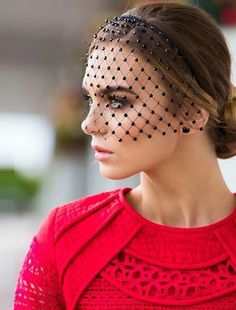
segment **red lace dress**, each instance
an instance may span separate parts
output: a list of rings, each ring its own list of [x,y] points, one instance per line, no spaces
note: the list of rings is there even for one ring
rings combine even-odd
[[[182,228],[166,226],[155,223],[141,216],[125,199],[124,193],[132,188],[125,187],[120,189],[88,196],[53,209],[44,220],[33,239],[19,275],[15,292],[14,309],[35,309],[39,310],[76,309],[150,309],[203,310],[207,309],[230,310],[236,309],[236,209],[229,215],[220,221],[206,226],[191,228]]]

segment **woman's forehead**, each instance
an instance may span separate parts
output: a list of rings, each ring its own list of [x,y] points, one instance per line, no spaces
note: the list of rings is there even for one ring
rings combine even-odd
[[[113,83],[118,85],[122,84],[123,85],[130,86],[138,88],[141,84],[144,85],[149,82],[156,83],[161,83],[161,79],[157,72],[153,71],[153,65],[146,61],[146,59],[135,52],[131,52],[130,49],[119,44],[110,44],[105,47],[105,49],[100,45],[98,49],[93,50],[88,59],[87,65],[83,81],[84,86],[87,88],[90,86],[95,86],[94,83],[100,81],[109,84]]]

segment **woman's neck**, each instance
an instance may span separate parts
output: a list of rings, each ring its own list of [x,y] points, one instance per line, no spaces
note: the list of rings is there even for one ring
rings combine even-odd
[[[181,175],[180,171],[173,170],[169,170],[166,166],[163,172],[160,167],[156,176],[153,172],[150,174],[142,172],[140,175],[140,185],[135,188],[126,194],[127,201],[144,217],[152,221],[163,225],[189,228],[192,227],[205,226],[211,224],[220,220],[232,213],[236,205],[236,197],[229,190],[222,176],[217,160],[214,160],[202,169],[199,167],[192,166],[192,171],[186,169]]]

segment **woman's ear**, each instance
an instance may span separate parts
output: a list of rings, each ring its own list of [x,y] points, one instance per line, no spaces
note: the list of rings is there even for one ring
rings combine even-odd
[[[181,133],[184,134],[189,133],[187,134],[192,134],[199,131],[200,130],[204,130],[204,128],[208,121],[209,117],[209,112],[205,110],[205,109],[201,107],[200,109],[199,107],[200,113],[193,112],[189,112],[187,116],[183,122],[183,124],[180,128]]]

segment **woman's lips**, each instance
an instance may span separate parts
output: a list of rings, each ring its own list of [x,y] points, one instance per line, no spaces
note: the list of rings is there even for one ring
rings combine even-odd
[[[98,160],[104,160],[112,156],[113,154],[114,153],[106,152],[101,152],[95,151],[95,159]]]
[[[111,151],[99,146],[95,145],[91,145],[93,150],[98,152],[111,153],[112,155],[113,151],[112,153]]]
[[[95,151],[95,159],[101,161],[107,159],[112,156],[113,152],[110,151],[102,147],[95,145],[91,145],[93,150]]]

